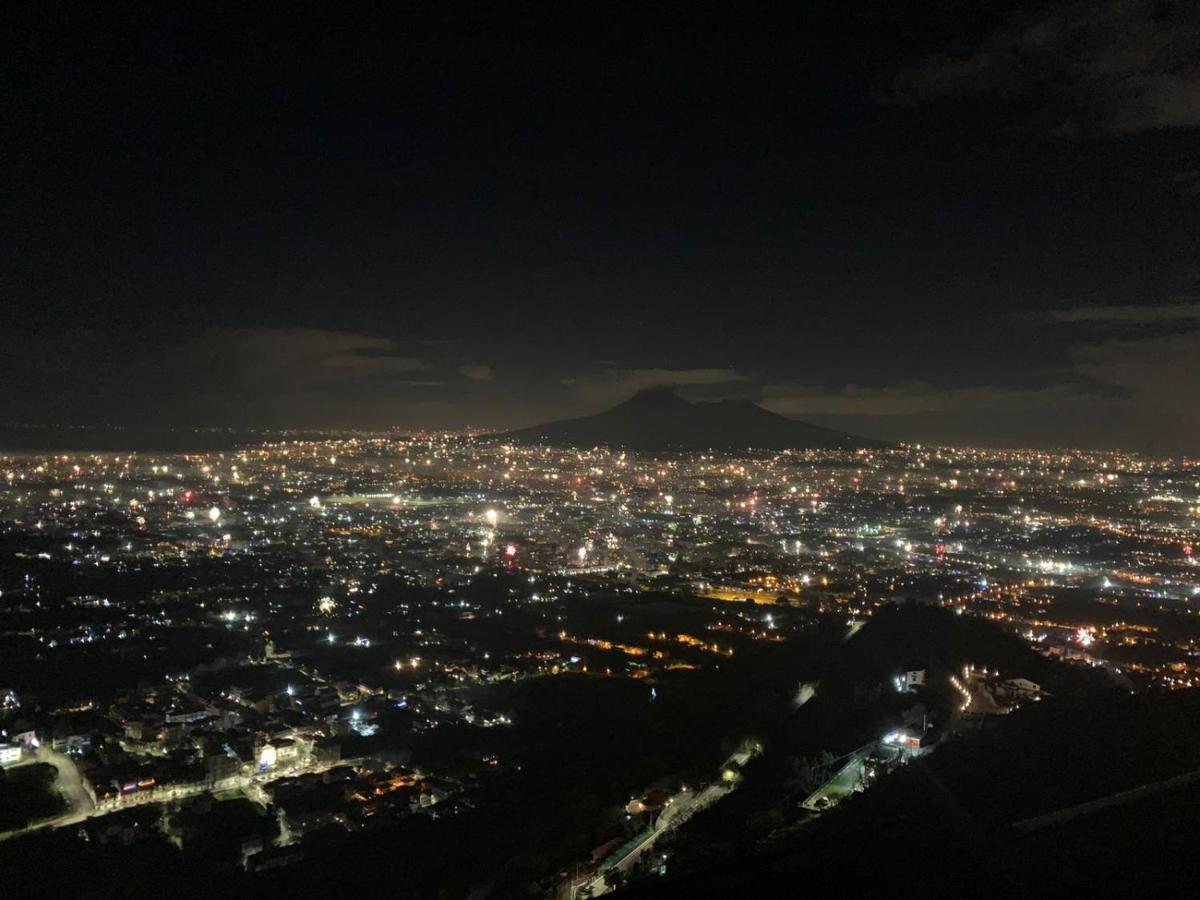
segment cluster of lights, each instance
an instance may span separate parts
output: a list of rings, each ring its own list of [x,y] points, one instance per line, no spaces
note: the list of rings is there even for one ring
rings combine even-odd
[[[953,687],[961,694],[963,701],[959,708],[959,712],[966,713],[971,704],[972,700],[970,692],[956,676],[950,675],[950,681]],[[964,670],[964,677],[966,677],[966,670]]]

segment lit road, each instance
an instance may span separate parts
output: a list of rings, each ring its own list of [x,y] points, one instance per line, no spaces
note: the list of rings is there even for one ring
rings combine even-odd
[[[688,791],[676,794],[668,802],[667,806],[660,812],[653,825],[637,842],[629,846],[622,857],[605,869],[626,872],[636,864],[643,852],[652,847],[663,834],[687,821],[691,816],[733,791],[734,787],[722,785],[711,785],[699,792]],[[585,896],[600,896],[611,890],[603,873],[587,883],[581,893]]]
[[[214,783],[211,787],[203,783],[182,784],[160,791],[129,795],[118,803],[99,808],[94,805],[83,786],[82,778],[76,765],[70,757],[42,747],[33,759],[19,765],[27,765],[36,762],[47,762],[54,765],[59,774],[57,786],[71,807],[61,815],[32,823],[22,828],[0,833],[1,841],[46,828],[57,828],[77,824],[91,817],[99,817],[136,806],[168,802],[209,793],[228,791],[241,791],[248,799],[265,807],[270,803],[263,786],[278,779],[323,772],[336,766],[361,764],[362,758],[349,759],[331,763],[303,765],[285,771],[233,776]]]
[[[606,870],[627,871],[635,865],[642,853],[652,846],[662,835],[686,822],[692,815],[708,807],[736,789],[736,782],[731,784],[719,783],[710,785],[698,792],[687,790],[681,791],[670,798],[651,826],[637,842],[628,847],[620,859],[608,866]],[[579,893],[583,896],[600,896],[611,890],[602,873],[586,883]],[[748,748],[737,751],[730,755],[721,766],[722,772],[732,764],[742,767],[757,753],[757,748]]]
[[[37,751],[38,761],[47,762],[54,766],[58,772],[57,787],[66,799],[69,805],[68,817],[77,817],[81,819],[90,814],[95,806],[83,785],[83,779],[75,762],[67,755],[45,748],[41,748]]]
[[[840,764],[829,779],[818,787],[801,802],[801,806],[810,812],[819,813],[830,807],[859,789],[865,761],[869,755],[883,744],[878,741],[873,741],[834,760],[831,764]],[[827,806],[823,806],[818,802],[823,798],[830,801]]]
[[[48,763],[54,767],[57,773],[56,786],[68,804],[68,810],[58,816],[38,821],[22,828],[0,833],[0,841],[19,835],[44,828],[55,828],[78,823],[89,816],[94,812],[94,805],[83,785],[82,777],[74,761],[68,756],[46,747],[41,747],[35,753],[33,758],[20,764]]]

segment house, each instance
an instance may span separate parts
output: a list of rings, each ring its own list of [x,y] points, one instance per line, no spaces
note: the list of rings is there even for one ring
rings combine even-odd
[[[1025,678],[1018,677],[1006,680],[999,685],[999,692],[1016,699],[1035,698],[1041,695],[1041,686]]]
[[[52,749],[74,755],[79,754],[91,748],[92,744],[91,736],[87,734],[60,734],[55,735],[52,740]]]
[[[893,682],[895,689],[899,692],[911,692],[920,687],[924,687],[926,682],[926,672],[924,668],[909,667],[901,674],[893,677]]]

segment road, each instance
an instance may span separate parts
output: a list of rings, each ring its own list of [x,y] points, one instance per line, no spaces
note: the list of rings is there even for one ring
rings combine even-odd
[[[832,761],[831,765],[841,763],[839,767],[829,779],[818,787],[801,802],[801,806],[811,812],[820,812],[830,807],[851,794],[859,788],[866,758],[881,746],[881,742],[873,741]],[[818,804],[822,797],[830,802],[825,806]]]
[[[651,847],[665,833],[680,826],[696,813],[708,807],[736,789],[736,782],[712,784],[700,791],[682,790],[669,799],[651,826],[636,842],[626,847],[625,851],[619,859],[605,867],[605,871],[615,870],[624,873],[634,866],[644,852]],[[719,771],[724,771],[734,764],[742,768],[761,748],[748,746],[731,754],[722,764]],[[599,896],[611,890],[602,872],[584,885],[580,895],[592,897]]]
[[[37,763],[46,763],[52,765],[57,773],[56,788],[62,794],[68,805],[68,809],[58,816],[38,821],[19,829],[0,833],[0,841],[19,835],[44,828],[55,828],[78,823],[89,816],[94,812],[94,805],[83,784],[82,777],[74,761],[68,756],[46,747],[40,747],[32,758],[18,765],[31,765]]]
[[[652,847],[662,835],[686,822],[690,817],[733,791],[734,787],[726,785],[710,785],[700,792],[682,791],[673,796],[655,820],[654,824],[636,842],[626,847],[620,859],[606,866],[605,872],[614,870],[624,873],[633,867],[645,851]],[[600,896],[611,890],[603,872],[585,884],[579,895],[590,897]]]
[[[22,828],[0,833],[0,842],[41,829],[63,827],[77,824],[90,817],[98,817],[140,805],[163,803],[207,793],[216,793],[228,790],[240,790],[249,799],[265,807],[270,803],[263,786],[279,779],[306,774],[315,774],[340,765],[361,765],[362,757],[330,763],[303,765],[284,771],[233,776],[211,785],[200,783],[179,784],[161,792],[149,792],[129,795],[116,804],[97,808],[83,786],[82,777],[75,763],[69,756],[41,747],[33,758],[18,765],[46,762],[55,766],[59,776],[56,785],[71,807],[61,815],[37,821]]]
[[[70,807],[67,817],[77,817],[81,819],[93,811],[94,805],[83,784],[83,780],[78,768],[73,759],[66,755],[46,748],[40,748],[37,752],[40,761],[48,762],[55,767],[58,772],[57,787],[66,799]]]

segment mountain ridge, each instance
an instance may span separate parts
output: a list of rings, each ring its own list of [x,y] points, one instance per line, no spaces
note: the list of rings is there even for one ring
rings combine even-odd
[[[497,434],[492,437],[518,442],[573,446],[614,446],[637,450],[784,449],[854,449],[887,447],[888,442],[842,432],[776,414],[746,399],[688,402],[665,385],[641,390],[615,406],[595,414],[550,422]]]

